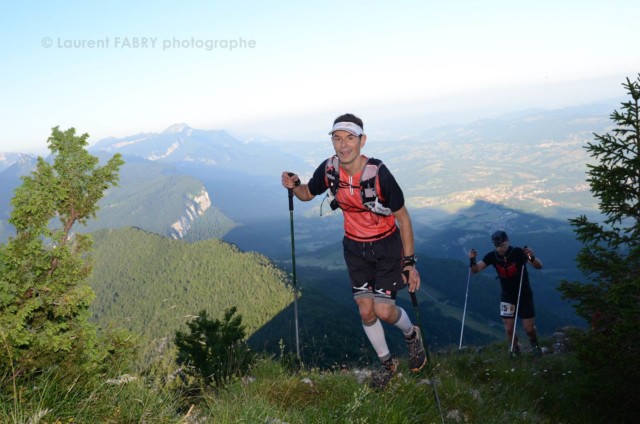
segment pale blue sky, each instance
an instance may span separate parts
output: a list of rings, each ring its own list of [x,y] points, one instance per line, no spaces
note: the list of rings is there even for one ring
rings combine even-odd
[[[371,132],[387,133],[403,130],[392,126],[394,116],[416,115],[425,129],[445,122],[447,114],[467,117],[533,107],[555,108],[624,95],[621,82],[640,73],[639,27],[640,1],[452,1],[230,1],[154,2],[108,1],[0,1],[0,55],[0,118],[3,125],[0,150],[44,153],[51,127],[58,125],[90,133],[92,143],[109,136],[123,136],[143,132],[158,132],[175,123],[183,122],[197,128],[260,133],[274,138],[315,140],[324,137],[332,118],[349,110],[362,116]],[[205,42],[239,40],[255,43],[254,47],[207,50]],[[146,36],[147,46],[135,48],[132,44]],[[81,42],[94,43],[100,47],[72,47]]]

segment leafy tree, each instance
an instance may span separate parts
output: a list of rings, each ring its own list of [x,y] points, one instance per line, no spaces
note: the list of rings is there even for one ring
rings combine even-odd
[[[640,368],[637,361],[640,356],[640,332],[638,328],[640,321],[640,156],[640,73],[636,81],[627,80],[624,85],[631,99],[622,103],[622,110],[613,112],[610,117],[616,126],[611,134],[595,135],[595,140],[586,147],[598,164],[589,165],[588,178],[592,192],[599,200],[599,207],[605,219],[600,223],[590,221],[584,215],[570,220],[578,239],[585,245],[577,256],[579,269],[592,281],[587,284],[563,281],[559,288],[565,298],[575,301],[576,312],[591,324],[590,330],[583,341],[579,358],[591,377],[593,400],[613,417],[632,420],[630,411],[635,410],[640,402]]]
[[[48,139],[48,146],[53,156],[51,164],[39,156],[36,169],[31,175],[24,177],[22,185],[15,190],[10,221],[16,229],[16,235],[0,248],[0,345],[4,353],[0,356],[0,370],[12,369],[14,376],[23,372],[39,370],[51,364],[85,359],[94,353],[95,333],[87,321],[88,308],[95,295],[85,280],[91,271],[88,255],[91,245],[90,237],[72,232],[76,223],[83,224],[97,213],[97,204],[108,187],[117,183],[119,167],[124,163],[118,153],[100,168],[97,158],[86,151],[88,134],[77,136],[74,127],[62,132],[56,126]]]
[[[190,330],[190,335],[177,330],[175,341],[178,351],[178,362],[187,364],[187,373],[202,378],[205,383],[220,386],[228,382],[235,375],[239,375],[247,371],[252,361],[249,350],[244,340],[245,330],[241,323],[242,319],[240,315],[234,317],[237,307],[231,307],[225,311],[223,322],[217,319],[210,320],[205,310],[201,311],[195,319],[187,323]]]

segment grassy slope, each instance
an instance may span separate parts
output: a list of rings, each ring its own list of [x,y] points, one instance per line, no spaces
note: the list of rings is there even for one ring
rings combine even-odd
[[[390,382],[384,391],[374,391],[367,386],[366,369],[323,371],[305,369],[298,372],[290,371],[275,359],[260,359],[246,377],[218,390],[205,389],[196,396],[166,389],[150,388],[141,377],[121,385],[102,384],[93,386],[76,382],[70,387],[59,387],[55,374],[43,375],[37,385],[22,393],[21,402],[12,402],[11,390],[5,393],[0,406],[0,419],[4,422],[24,422],[40,414],[46,422],[88,422],[221,423],[437,423],[442,421],[431,383],[435,382],[444,420],[448,423],[546,423],[551,424],[604,423],[608,420],[580,399],[580,387],[584,375],[576,366],[573,353],[535,358],[525,353],[515,358],[509,358],[502,344],[493,344],[481,350],[467,350],[462,353],[432,353],[433,375],[426,371],[414,376],[401,362],[400,374]]]

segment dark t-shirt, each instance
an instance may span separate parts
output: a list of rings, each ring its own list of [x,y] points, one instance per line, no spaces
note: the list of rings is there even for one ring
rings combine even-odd
[[[532,296],[532,292],[529,281],[524,251],[522,248],[510,246],[505,256],[499,255],[495,250],[488,253],[484,256],[482,260],[487,266],[492,265],[496,270],[501,284],[502,294],[502,300],[515,304],[517,301],[521,275],[524,266],[524,274],[522,277],[522,289],[521,296]]]

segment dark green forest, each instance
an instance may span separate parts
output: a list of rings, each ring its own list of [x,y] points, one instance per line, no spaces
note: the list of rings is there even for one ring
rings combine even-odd
[[[207,310],[212,317],[222,316],[227,307],[236,306],[249,334],[262,326],[292,302],[292,292],[286,285],[286,275],[265,257],[255,253],[242,253],[231,245],[217,240],[200,241],[191,244],[132,228],[125,228],[116,230],[101,230],[93,234],[95,249],[93,253],[94,271],[89,281],[96,294],[96,299],[92,306],[93,320],[103,327],[109,326],[124,327],[148,340],[172,335],[182,325],[201,310]]]

